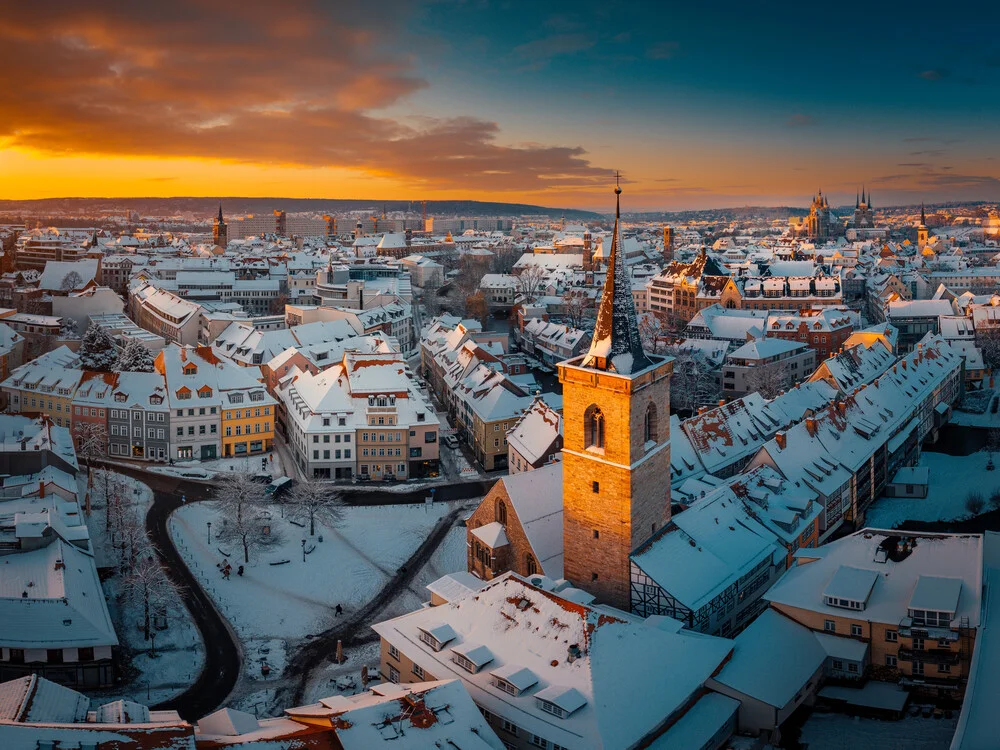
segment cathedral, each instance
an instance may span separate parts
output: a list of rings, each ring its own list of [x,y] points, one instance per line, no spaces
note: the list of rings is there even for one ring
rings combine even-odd
[[[808,239],[815,241],[822,241],[830,238],[832,234],[832,228],[831,213],[828,201],[820,189],[811,204],[807,228]]]
[[[669,418],[671,358],[647,354],[642,347],[630,281],[621,250],[620,219],[620,187],[616,187],[618,205],[605,283],[592,343],[587,354],[558,364],[559,378],[563,386],[564,445],[563,450],[563,510],[564,578],[605,602],[628,611],[630,604],[630,553],[670,520],[670,487]]]
[[[213,244],[224,249],[228,246],[228,227],[223,217],[222,206],[220,202],[217,218],[214,220],[212,232],[213,236]]]
[[[856,195],[856,207],[850,224],[857,229],[861,229],[874,228],[875,224],[870,192],[866,198],[864,188],[859,195]]]

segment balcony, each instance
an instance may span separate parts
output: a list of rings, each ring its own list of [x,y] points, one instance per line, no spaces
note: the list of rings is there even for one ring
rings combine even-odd
[[[959,633],[947,627],[935,626],[931,626],[920,624],[914,624],[910,617],[901,619],[898,629],[900,637],[907,638],[923,638],[927,640],[942,641],[948,641],[953,642],[959,640]]]
[[[907,648],[900,648],[898,652],[898,659],[902,661],[917,661],[929,664],[943,664],[956,665],[960,663],[960,654],[956,651],[951,651],[943,649],[932,649],[918,650]]]

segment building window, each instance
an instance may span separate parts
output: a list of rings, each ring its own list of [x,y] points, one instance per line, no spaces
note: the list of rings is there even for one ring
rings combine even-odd
[[[831,661],[833,669],[839,671],[843,671],[843,661],[835,659]]]
[[[78,649],[78,661],[85,662],[94,661],[95,657],[94,648],[92,647],[82,647]]]
[[[857,624],[851,624],[851,636],[856,637],[862,637],[862,629],[861,625]]]
[[[895,668],[897,665],[897,656],[892,654],[886,654],[885,661],[886,666]]]
[[[584,418],[585,440],[585,447],[589,447],[604,449],[604,434],[605,428],[603,415],[600,409],[595,405],[591,405],[585,412]]]
[[[646,442],[658,442],[657,410],[655,404],[650,403],[647,408],[644,420],[644,438]]]
[[[415,676],[419,679],[424,680],[425,676],[424,670],[418,665],[414,663],[412,671]]]
[[[398,669],[390,665],[389,668],[389,681],[395,683],[399,683],[400,678],[400,674]]]
[[[847,664],[847,670],[849,673],[856,674],[858,673],[858,667],[857,663],[851,662]]]
[[[937,667],[938,673],[951,673],[951,664],[941,663]]]
[[[536,575],[538,571],[536,562],[532,555],[528,554],[526,558],[526,568],[528,576]]]
[[[505,502],[503,500],[499,500],[497,504],[496,511],[496,521],[504,525],[508,524],[507,523],[507,511]]]
[[[598,481],[593,481],[592,484],[592,491],[595,493],[599,493],[600,489]]]
[[[390,644],[388,649],[388,653],[390,657],[398,661],[400,658],[400,654],[397,647]]]
[[[516,737],[518,732],[518,727],[511,722],[507,719],[501,717],[501,729],[506,732]]]
[[[885,632],[885,640],[888,642],[898,642],[898,631],[894,630],[888,630],[888,628]]]
[[[530,738],[530,744],[547,750],[548,746],[548,742],[544,739],[536,735],[532,734]]]
[[[836,633],[836,625],[835,621],[831,620],[824,620],[824,632]]]

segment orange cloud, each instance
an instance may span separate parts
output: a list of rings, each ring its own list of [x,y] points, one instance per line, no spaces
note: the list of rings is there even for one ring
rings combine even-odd
[[[501,144],[498,124],[471,117],[400,119],[379,116],[378,109],[400,102],[427,83],[414,73],[411,62],[392,46],[409,16],[406,0],[330,6],[307,0],[280,3],[217,0],[135,3],[124,6],[113,0],[56,0],[42,4],[17,3],[0,17],[0,144],[50,154],[213,159],[239,163],[361,170],[425,189],[462,189],[482,192],[533,191],[607,184],[611,171],[593,166],[581,148],[538,145],[519,147]]]

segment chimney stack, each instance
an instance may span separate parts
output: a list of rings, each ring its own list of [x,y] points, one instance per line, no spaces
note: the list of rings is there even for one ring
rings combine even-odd
[[[775,440],[779,450],[784,450],[786,446],[786,434],[784,431],[780,431],[775,434]]]
[[[815,418],[810,418],[805,419],[806,428],[809,435],[814,437],[817,432],[817,422]]]

